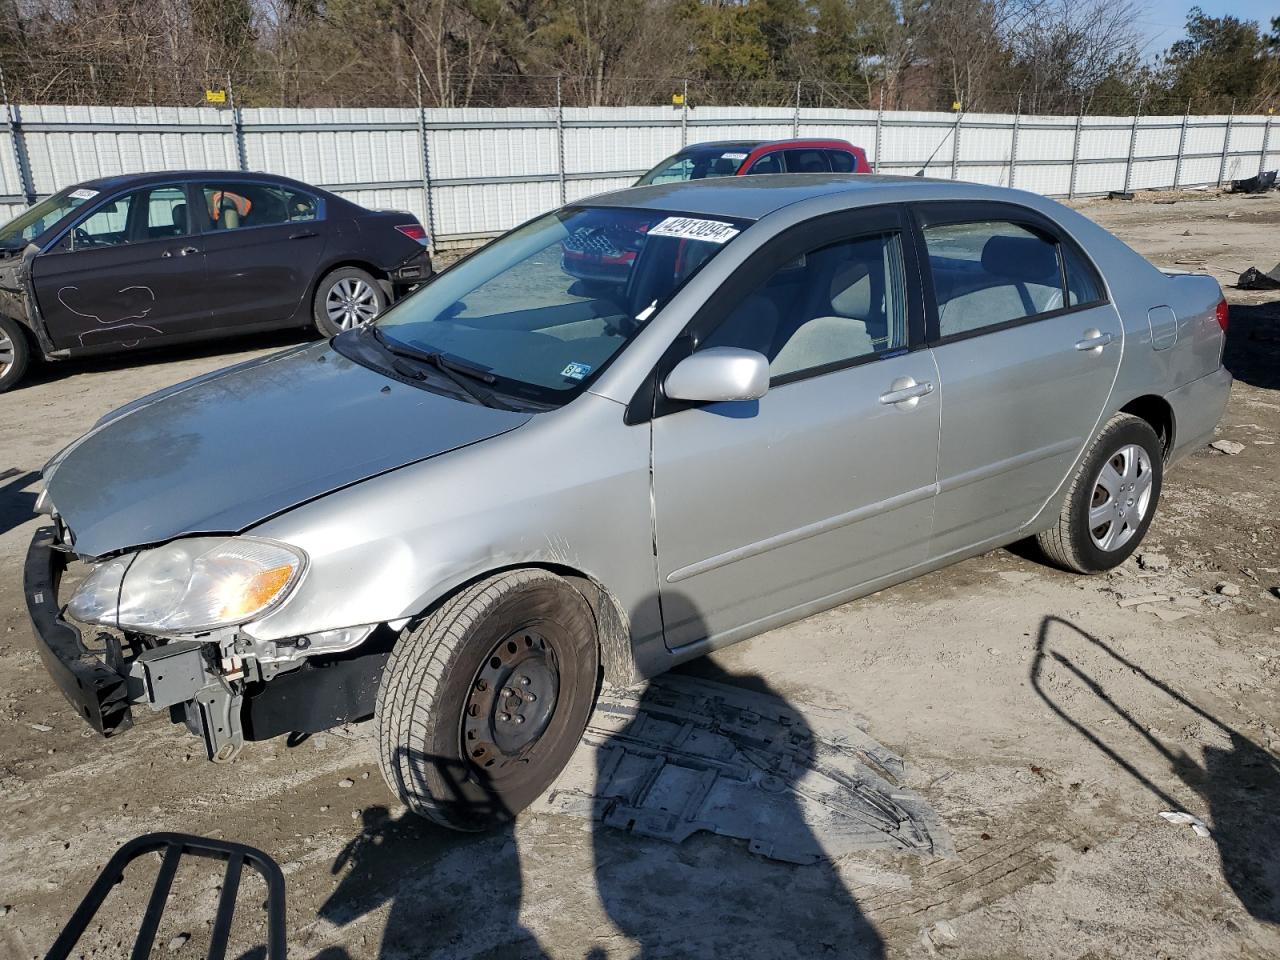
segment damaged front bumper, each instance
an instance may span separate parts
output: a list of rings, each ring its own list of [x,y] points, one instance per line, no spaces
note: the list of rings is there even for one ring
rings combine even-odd
[[[81,630],[63,616],[58,589],[71,558],[52,525],[38,528],[29,547],[24,568],[24,592],[39,655],[56,684],[81,717],[98,733],[109,738],[133,726],[132,706],[145,705],[155,711],[168,709],[173,722],[183,723],[203,741],[209,759],[222,762],[235,756],[247,740],[260,740],[294,732],[310,733],[372,715],[381,672],[389,650],[387,630],[355,650],[303,661],[273,663],[235,654],[241,640],[232,631],[225,637],[160,639],[125,647],[120,638],[104,630],[89,644]]]

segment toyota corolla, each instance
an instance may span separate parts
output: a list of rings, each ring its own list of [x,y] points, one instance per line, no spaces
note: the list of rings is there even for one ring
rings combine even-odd
[[[1232,382],[1221,361],[1228,316],[1219,286],[1208,276],[1166,275],[1085,217],[1037,195],[977,185],[899,178],[808,175],[675,182],[599,196],[530,221],[435,278],[368,326],[180,384],[117,409],[49,463],[39,507],[51,521],[36,534],[26,562],[26,595],[40,651],[52,676],[87,723],[107,736],[128,730],[136,707],[164,710],[202,739],[211,760],[228,760],[251,741],[375,717],[386,780],[411,809],[459,829],[508,820],[547,787],[575,749],[602,682],[627,683],[731,643],[1013,541],[1036,540],[1049,562],[1084,575],[1116,567],[1138,546],[1157,508],[1165,469],[1212,437]],[[566,267],[564,251],[600,235],[631,251],[624,282],[586,286]]]

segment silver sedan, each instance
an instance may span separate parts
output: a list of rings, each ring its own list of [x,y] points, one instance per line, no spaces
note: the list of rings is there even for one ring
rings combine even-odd
[[[1137,547],[1154,516],[1166,468],[1213,436],[1232,381],[1220,364],[1228,315],[1219,286],[1207,276],[1166,275],[1084,217],[1037,195],[967,184],[866,176],[758,177],[641,187],[593,198],[528,222],[446,271],[369,326],[172,387],[117,410],[48,464],[41,507],[53,521],[36,535],[26,565],[28,603],[47,668],[84,718],[107,736],[129,728],[133,705],[172,710],[223,761],[249,741],[375,716],[386,779],[410,808],[455,828],[474,829],[509,819],[549,785],[576,746],[602,680],[624,684],[747,637],[1013,541],[1035,539],[1050,562],[1085,575],[1118,565]],[[58,581],[72,563],[84,576],[69,597]]]

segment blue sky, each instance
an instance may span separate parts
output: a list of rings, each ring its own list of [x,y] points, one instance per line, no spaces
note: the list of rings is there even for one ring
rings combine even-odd
[[[1147,40],[1147,54],[1152,55],[1158,53],[1183,36],[1186,13],[1195,3],[1188,0],[1145,0],[1136,21]],[[1256,20],[1266,28],[1273,16],[1280,16],[1280,5],[1273,0],[1205,0],[1198,5],[1209,15],[1218,17],[1230,15],[1246,20]]]

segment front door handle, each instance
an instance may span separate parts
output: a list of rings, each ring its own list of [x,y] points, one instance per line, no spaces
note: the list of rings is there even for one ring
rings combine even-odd
[[[194,246],[183,247],[179,252],[183,256],[187,256],[198,253],[200,252],[198,248]]]
[[[315,237],[318,235],[316,231],[301,231],[292,234],[287,238],[290,240],[295,240]]]
[[[892,382],[890,390],[879,397],[879,403],[886,405],[899,405],[906,408],[914,408],[918,403],[920,398],[927,396],[932,393],[935,385],[931,382],[923,382],[917,383],[912,377],[899,377]]]
[[[1096,329],[1085,330],[1084,337],[1075,344],[1075,349],[1079,351],[1092,351],[1100,354],[1102,348],[1114,341],[1111,334],[1102,332]]]

